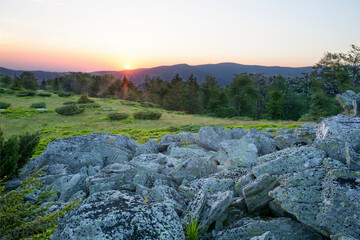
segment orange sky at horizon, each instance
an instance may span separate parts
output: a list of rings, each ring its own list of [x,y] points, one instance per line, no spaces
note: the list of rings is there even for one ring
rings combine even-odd
[[[150,1],[140,0],[129,1],[119,0],[94,1],[90,0],[14,0],[8,1],[0,0],[0,66],[16,70],[69,71],[116,71],[123,70],[129,65],[132,69],[181,64],[198,65],[231,62],[247,65],[298,67],[312,66],[319,61],[325,52],[347,52],[351,44],[359,45],[360,31],[355,31],[353,27],[355,22],[360,22],[360,1],[350,0],[335,1],[313,0],[294,1],[284,0],[225,0],[221,1],[213,0],[179,1],[157,0]]]

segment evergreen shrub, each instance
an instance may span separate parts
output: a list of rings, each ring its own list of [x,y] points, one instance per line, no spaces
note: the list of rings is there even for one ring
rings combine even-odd
[[[43,97],[49,97],[53,94],[46,92],[40,92],[36,95]]]
[[[109,113],[108,116],[109,119],[112,120],[123,120],[128,118],[129,116],[129,114],[125,113]]]
[[[60,97],[68,97],[72,96],[72,93],[68,92],[56,92],[56,94]]]
[[[81,95],[79,99],[78,98],[78,103],[81,104],[95,103],[94,102],[94,100],[92,100],[86,95]]]
[[[16,94],[16,96],[21,97],[34,96],[35,94],[35,92],[33,91],[17,91]]]
[[[6,109],[10,107],[12,105],[10,103],[4,102],[0,102],[0,109]]]
[[[85,111],[85,109],[83,108],[79,108],[77,105],[73,104],[69,104],[71,105],[66,105],[62,107],[56,108],[55,110],[58,114],[65,115],[74,115],[79,114]]]
[[[135,119],[144,120],[156,120],[160,119],[160,118],[162,114],[162,113],[151,111],[138,111],[133,114],[133,115]]]
[[[46,108],[46,103],[44,102],[39,102],[37,103],[33,103],[29,106],[32,108]]]

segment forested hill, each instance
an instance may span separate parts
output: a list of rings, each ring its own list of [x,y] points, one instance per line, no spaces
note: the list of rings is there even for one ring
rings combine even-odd
[[[170,81],[176,73],[179,73],[181,77],[188,78],[192,74],[201,82],[208,75],[215,76],[221,86],[225,86],[231,83],[234,76],[234,74],[247,73],[262,73],[267,76],[281,75],[285,77],[299,77],[303,72],[308,73],[312,71],[312,67],[301,67],[295,68],[274,66],[270,67],[254,65],[245,65],[234,63],[220,63],[218,64],[209,64],[192,66],[185,64],[181,64],[169,66],[162,66],[151,68],[143,68],[130,71],[110,71],[94,72],[92,73],[97,75],[112,74],[120,78],[125,75],[133,81],[138,84],[142,82],[146,75],[151,76],[159,77],[162,79]]]
[[[281,75],[285,77],[298,77],[304,72],[311,72],[312,68],[310,67],[303,67],[295,68],[274,66],[270,67],[254,65],[245,65],[233,63],[220,63],[218,64],[209,64],[192,66],[185,64],[181,64],[169,66],[162,66],[151,68],[142,68],[129,71],[101,71],[93,72],[90,74],[99,75],[112,74],[117,77],[121,78],[125,75],[137,85],[141,84],[145,77],[145,75],[153,76],[157,76],[165,80],[170,81],[177,72],[184,78],[188,78],[192,74],[201,82],[208,75],[215,76],[221,86],[225,86],[231,83],[233,78],[234,74],[245,73],[262,73],[267,76]],[[30,71],[35,75],[38,81],[47,80],[53,78],[57,75],[61,76],[67,73],[60,72]],[[13,78],[15,75],[19,75],[24,71],[18,70],[13,70],[0,67],[0,74],[7,75]]]

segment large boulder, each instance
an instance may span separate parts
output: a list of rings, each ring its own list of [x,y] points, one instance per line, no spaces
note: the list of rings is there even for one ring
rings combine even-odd
[[[257,236],[260,236],[270,231],[274,237],[278,240],[302,240],[306,239],[317,240],[321,240],[322,236],[312,231],[307,227],[299,223],[288,218],[281,218],[265,220],[253,219],[248,218],[244,218],[239,221],[231,226],[229,228],[219,232],[214,239],[221,240],[231,240],[246,239],[250,239]]]
[[[201,128],[200,128],[198,137],[197,141],[196,141],[198,145],[206,149],[215,151],[219,150],[220,146],[219,144],[224,140],[227,140],[232,139],[233,135],[232,131],[228,129],[226,129],[219,127],[203,127]]]
[[[349,116],[360,116],[360,109],[358,108],[360,103],[360,93],[356,94],[355,92],[351,90],[347,90],[345,93],[336,95],[336,98],[340,104],[343,108],[344,109],[344,113]]]
[[[220,143],[219,146],[218,154],[216,158],[218,162],[222,168],[227,168],[231,169],[238,168],[249,168],[256,164],[258,156],[258,150],[254,143],[253,139],[247,138],[243,138],[239,140],[235,139],[231,140],[225,140]]]
[[[313,147],[304,146],[297,148],[298,147],[287,148],[280,151],[263,156],[258,159],[259,164],[252,169],[252,173],[257,177],[258,177],[264,174],[275,175],[280,176],[289,173],[300,171],[311,168],[321,165],[322,162],[326,154],[322,151]]]
[[[81,206],[72,211],[65,216],[51,238],[54,240],[74,239],[92,239],[96,240],[109,239],[121,239],[148,240],[161,239],[165,240],[172,239],[185,239],[180,219],[170,204],[162,203],[146,204],[140,196],[133,196],[117,191],[108,191],[95,194],[91,196],[81,203]]]
[[[191,181],[200,178],[205,177],[213,173],[217,172],[217,166],[215,162],[212,158],[213,155],[209,153],[199,149],[183,148],[174,148],[171,150],[170,157],[178,159],[178,162],[175,162],[174,166],[168,169],[170,174],[175,180],[179,185],[184,181]]]
[[[62,164],[67,166],[67,170],[69,174],[75,174],[79,172],[82,167],[91,165],[94,167],[98,166],[102,168],[108,165],[116,163],[125,163],[134,157],[136,150],[140,145],[136,142],[126,136],[100,133],[95,133],[85,136],[75,136],[67,138],[55,140],[48,144],[47,148],[40,155],[36,160],[31,162],[23,171],[26,171],[37,166],[40,168],[47,165]]]
[[[133,181],[135,176],[139,170],[130,165],[126,164],[113,164],[104,168],[95,175],[88,178],[87,181],[87,185],[89,189],[89,194],[91,195],[98,192],[113,190],[126,190],[135,191],[135,185]]]
[[[359,228],[360,224],[360,187],[360,172],[350,172],[343,167],[339,169],[333,168],[320,167],[310,169],[285,176],[280,181],[280,186],[271,191],[269,194],[282,209],[294,216],[302,223],[316,230],[320,233],[326,236],[334,235],[339,233],[356,238],[360,236]],[[338,164],[330,164],[334,167]]]
[[[315,123],[306,123],[300,127],[298,127],[294,130],[294,134],[297,138],[301,139],[301,141],[306,143],[307,144],[312,144],[314,140],[316,137],[317,126],[319,126]]]
[[[316,137],[316,146],[321,149],[325,151],[330,157],[335,158],[349,165],[355,170],[360,168],[360,117],[353,117],[342,115],[338,115],[336,116],[324,119],[320,124],[317,130]]]
[[[254,143],[258,150],[259,157],[260,156],[264,155],[277,151],[275,141],[273,138],[273,136],[271,133],[265,132],[255,129],[251,128],[248,133],[246,137],[254,140]]]

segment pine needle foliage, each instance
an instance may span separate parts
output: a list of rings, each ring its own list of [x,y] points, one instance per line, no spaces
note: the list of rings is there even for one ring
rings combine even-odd
[[[48,211],[51,207],[57,204],[57,202],[47,202],[47,200],[53,198],[58,192],[43,188],[43,183],[39,179],[43,174],[39,173],[45,168],[41,168],[33,174],[28,176],[17,189],[9,192],[5,192],[5,184],[4,180],[0,180],[0,239],[49,239],[52,234],[55,230],[59,223],[58,220],[68,212],[75,208],[82,199],[72,201],[59,210],[55,211]],[[35,199],[27,197],[36,195]]]

